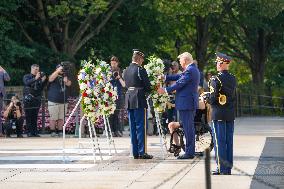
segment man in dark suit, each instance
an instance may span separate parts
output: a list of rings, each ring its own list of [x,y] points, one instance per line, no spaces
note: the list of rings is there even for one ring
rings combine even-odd
[[[195,137],[194,118],[196,110],[198,106],[198,88],[200,77],[199,71],[196,65],[193,61],[192,54],[185,52],[178,56],[182,69],[183,67],[183,71],[181,74],[166,76],[166,81],[177,81],[174,85],[164,88],[160,88],[157,92],[162,93],[166,92],[169,93],[176,91],[176,95],[175,106],[178,111],[179,119],[184,129],[186,140],[186,150],[184,155],[178,157],[178,159],[193,159],[195,154]]]
[[[218,72],[219,72],[216,76],[212,76],[209,82],[209,87],[210,91],[207,95],[207,101],[211,104],[212,112],[211,114],[212,118],[212,125],[214,144],[215,155],[216,155],[217,170],[213,172],[213,175],[231,175],[231,171],[233,163],[233,139],[235,112],[234,104],[236,99],[236,94],[235,96],[237,82],[235,76],[228,71],[231,58],[225,54],[221,53],[216,53],[216,67]]]
[[[147,106],[146,93],[149,93],[151,90],[151,86],[146,70],[141,66],[144,61],[144,54],[137,49],[133,50],[132,62],[126,69],[124,72],[124,76],[126,88],[128,89],[125,96],[125,105],[128,112],[129,123],[130,127],[130,131],[132,147],[132,151],[134,159],[151,159],[154,157],[147,154],[147,142],[146,137],[147,137],[146,133],[147,127]]]

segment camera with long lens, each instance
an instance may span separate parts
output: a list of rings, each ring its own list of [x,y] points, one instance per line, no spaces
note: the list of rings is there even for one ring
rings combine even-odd
[[[70,72],[70,62],[68,61],[63,61],[65,62],[61,62],[60,65],[63,69],[62,70],[64,76],[69,76]]]
[[[31,87],[33,90],[37,90],[41,88],[39,87],[41,84],[41,80],[45,75],[46,77],[46,73],[44,72],[39,72],[40,76],[32,85],[31,83]]]

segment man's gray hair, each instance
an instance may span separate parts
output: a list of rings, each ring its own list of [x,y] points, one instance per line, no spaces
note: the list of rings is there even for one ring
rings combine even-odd
[[[32,64],[31,67],[31,69],[37,67],[39,67],[39,65],[37,64]]]
[[[191,54],[189,52],[185,52],[181,54],[178,56],[179,59],[184,58],[188,60],[189,60],[190,63],[193,62],[193,58]]]
[[[175,61],[174,61],[170,64],[173,66],[179,66],[179,63]]]

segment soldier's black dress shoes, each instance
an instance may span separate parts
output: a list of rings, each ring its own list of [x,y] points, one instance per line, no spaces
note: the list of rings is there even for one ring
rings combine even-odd
[[[195,152],[195,156],[203,157],[204,155],[204,153],[202,152]]]
[[[231,172],[224,173],[217,171],[212,171],[212,175],[231,175]]]
[[[153,157],[153,156],[146,153],[144,154],[139,156],[139,159],[152,159]]]
[[[184,154],[185,155],[178,156],[177,159],[194,159],[194,156],[192,156]]]
[[[136,159],[152,159],[153,157],[153,156],[146,153],[145,154],[137,156],[133,156],[135,160]]]

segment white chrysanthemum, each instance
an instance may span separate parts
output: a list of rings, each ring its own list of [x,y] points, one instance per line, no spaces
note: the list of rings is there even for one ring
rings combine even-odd
[[[113,97],[117,98],[118,95],[116,91],[112,91],[112,93]]]
[[[96,67],[95,73],[98,74],[101,72],[101,68],[99,66],[97,69]]]
[[[105,87],[106,86],[108,88],[112,88],[112,87],[111,83],[106,83]]]
[[[104,85],[104,81],[103,80],[99,80],[98,83],[100,85]]]
[[[86,92],[88,95],[92,93],[92,92],[91,88],[90,88],[86,90]]]
[[[84,91],[88,86],[86,85],[88,84],[82,83],[80,85],[80,90]]]
[[[90,110],[94,110],[96,108],[91,104],[90,104],[86,107]]]
[[[147,65],[144,66],[144,67],[150,79],[150,83],[152,86],[161,85],[162,85],[164,81],[161,79],[163,75],[164,67],[163,61],[161,59],[154,56],[152,56],[148,58],[149,62]],[[169,98],[167,94],[166,93],[161,95],[156,92],[158,91],[154,90],[151,92],[151,96],[155,110],[160,112],[165,110],[166,104],[169,100]]]
[[[84,97],[84,103],[86,104],[90,104],[91,103],[91,99],[87,97]]]
[[[107,100],[109,97],[110,96],[106,93],[105,92],[103,96],[104,100]]]
[[[97,90],[93,90],[93,94],[94,96],[98,96],[98,94]]]
[[[82,80],[82,73],[81,72],[79,73],[77,78],[79,79],[77,80]]]
[[[154,94],[152,97],[156,100],[158,98],[158,94]]]

